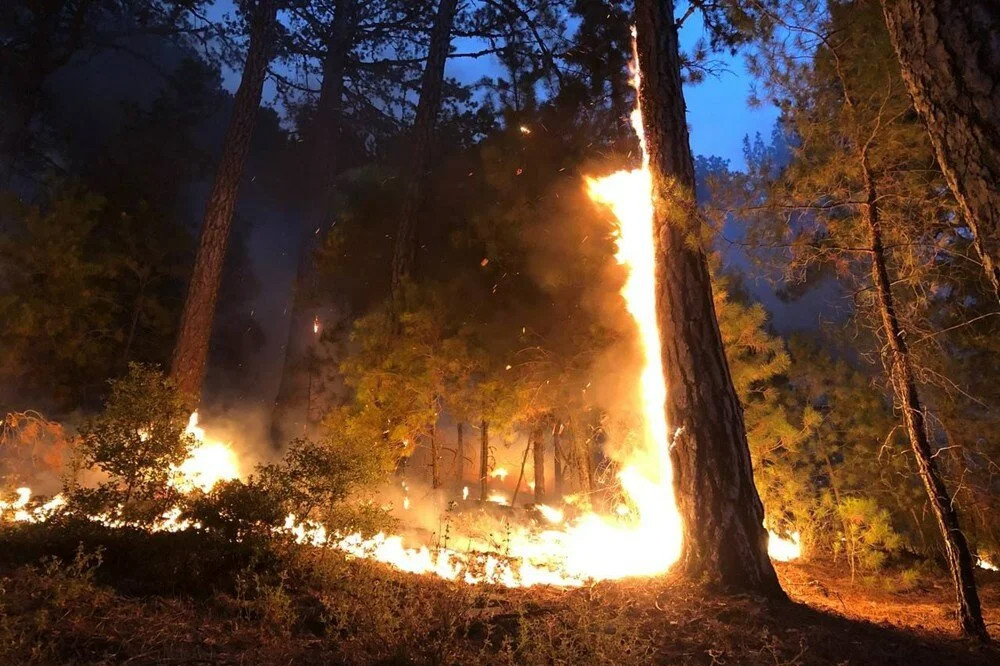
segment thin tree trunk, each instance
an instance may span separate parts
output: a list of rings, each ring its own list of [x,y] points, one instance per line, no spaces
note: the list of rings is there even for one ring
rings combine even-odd
[[[457,435],[456,458],[456,478],[460,486],[464,483],[465,463],[464,430],[462,422],[459,422],[456,427]]]
[[[877,191],[867,163],[867,155],[862,155],[862,165],[868,202],[862,208],[862,213],[869,230],[872,265],[871,270],[882,327],[888,344],[888,369],[894,390],[902,409],[904,425],[917,463],[920,477],[925,487],[943,539],[944,551],[956,590],[960,628],[967,635],[986,640],[988,636],[982,615],[974,574],[973,561],[964,534],[960,528],[958,516],[944,483],[938,472],[926,431],[924,414],[914,378],[904,332],[897,318],[881,233]]]
[[[522,482],[524,479],[524,473],[528,456],[533,449],[534,435],[534,430],[529,435],[526,441],[526,444],[519,469],[519,472],[510,504],[513,508],[516,502]]]
[[[271,435],[274,446],[282,446],[288,435],[299,435],[305,432],[309,423],[308,415],[298,411],[305,398],[310,360],[317,338],[313,330],[313,323],[318,313],[310,304],[313,272],[312,261],[315,244],[322,230],[333,214],[336,179],[339,174],[341,139],[343,128],[343,97],[347,60],[352,48],[357,20],[356,0],[338,0],[334,11],[323,67],[323,75],[314,123],[313,149],[310,171],[310,199],[300,232],[296,277],[291,297],[292,307],[280,382],[271,421]]]
[[[763,507],[755,487],[741,404],[736,394],[725,355],[714,306],[707,259],[700,245],[700,222],[694,201],[694,171],[687,130],[673,0],[636,0],[638,64],[641,77],[639,93],[653,185],[657,310],[662,346],[662,364],[667,386],[666,419],[673,434],[670,444],[677,504],[685,529],[679,566],[688,576],[724,588],[750,591],[776,598],[785,598],[767,552],[767,533],[763,526]]]
[[[431,465],[432,488],[437,489],[441,487],[440,466],[440,457],[439,444],[436,435],[436,426],[431,424],[430,433]]]
[[[489,447],[488,422],[484,419],[481,423],[481,438],[480,461],[480,502],[486,502],[488,495],[489,452]]]
[[[442,101],[445,64],[450,49],[451,35],[457,0],[440,0],[431,35],[427,61],[422,77],[421,90],[412,132],[411,160],[404,172],[404,191],[394,243],[394,253],[392,265],[392,292],[393,310],[398,315],[402,306],[403,284],[412,274],[415,261],[417,239],[416,218],[421,201],[424,182],[430,159],[436,121]]]
[[[123,364],[127,365],[130,356],[132,345],[134,341],[139,318],[142,312],[143,302],[148,276],[142,275],[139,281],[139,291],[134,302],[131,320],[123,351],[122,358]]]
[[[235,97],[233,110],[224,140],[212,190],[206,206],[199,245],[184,307],[171,366],[171,375],[181,392],[194,403],[198,403],[206,368],[209,343],[230,228],[245,164],[260,103],[263,83],[273,46],[277,4],[275,0],[258,0],[250,17],[250,41],[241,83]]]
[[[579,471],[581,486],[585,488],[589,494],[593,494],[596,490],[596,482],[594,464],[590,438],[583,437],[580,441],[577,450],[579,458]]]
[[[544,430],[540,425],[531,432],[532,442],[534,486],[534,497],[535,503],[544,503],[546,499],[545,460],[545,445],[543,434]]]
[[[883,9],[892,42],[900,62],[904,80],[928,132],[942,170],[971,230],[976,248],[996,295],[1000,300],[1000,38],[1000,4],[995,0],[882,0]]]
[[[560,442],[561,433],[563,426],[562,422],[558,422],[554,425],[552,433],[554,474],[553,477],[553,489],[556,497],[561,497],[563,493],[563,463]]]

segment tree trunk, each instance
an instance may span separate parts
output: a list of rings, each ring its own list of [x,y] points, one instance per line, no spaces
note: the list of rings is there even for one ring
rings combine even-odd
[[[464,484],[465,457],[464,434],[463,422],[459,422],[456,427],[457,434],[456,457],[456,478],[459,485]]]
[[[440,457],[439,444],[436,435],[436,426],[431,424],[430,433],[431,467],[432,485],[433,490],[441,487],[440,468]]]
[[[784,597],[767,552],[767,533],[763,526],[763,507],[755,488],[741,405],[734,389],[715,313],[707,259],[700,245],[700,222],[694,200],[695,179],[686,122],[677,37],[672,0],[636,0],[638,66],[641,76],[639,94],[653,186],[657,310],[662,346],[662,364],[667,386],[666,419],[674,435],[670,444],[676,502],[685,528],[680,567],[688,576],[722,588],[751,591],[778,599]]]
[[[554,426],[552,431],[553,453],[554,472],[553,479],[553,488],[556,498],[561,497],[563,493],[563,467],[562,454],[560,444],[561,433],[563,426],[561,422],[557,422]]]
[[[544,430],[540,425],[531,432],[532,444],[534,484],[534,499],[535,503],[544,503],[546,499],[545,466]]]
[[[888,346],[887,367],[896,397],[902,409],[904,425],[944,543],[944,551],[956,590],[960,628],[967,635],[986,640],[988,636],[984,622],[974,576],[973,561],[954,506],[936,466],[927,434],[923,411],[913,374],[904,332],[897,318],[881,233],[877,192],[864,155],[862,160],[867,200],[861,211],[869,230],[872,265],[871,269],[878,309]]]
[[[181,392],[196,405],[199,399],[206,368],[209,344],[228,238],[241,180],[260,103],[263,83],[272,52],[277,3],[273,0],[258,0],[250,17],[250,42],[241,82],[235,96],[233,112],[225,136],[213,186],[206,206],[199,245],[183,311],[171,366],[171,375]]]
[[[996,295],[1000,300],[1000,38],[1000,6],[996,0],[883,0],[883,11],[893,45],[900,61],[903,78],[929,134],[942,170],[971,230],[975,246]]]
[[[480,462],[480,501],[484,502],[487,501],[488,493],[489,455],[489,449],[488,422],[484,419],[481,423],[481,439]]]
[[[353,35],[357,20],[356,0],[340,0],[335,7],[323,67],[323,76],[314,122],[313,149],[310,171],[310,199],[300,232],[296,277],[291,297],[292,306],[281,378],[271,421],[272,442],[278,448],[291,436],[299,436],[305,432],[309,422],[308,415],[300,410],[306,398],[310,361],[318,338],[313,329],[313,322],[319,313],[310,303],[313,273],[312,260],[316,242],[320,237],[317,231],[322,230],[333,214],[336,179],[339,174],[339,156],[343,126],[343,96],[347,60],[353,45]]]
[[[404,191],[394,244],[394,253],[392,265],[392,297],[394,313],[398,314],[402,309],[403,284],[413,271],[417,244],[416,219],[433,142],[435,125],[442,101],[445,64],[450,49],[451,35],[457,0],[440,0],[436,17],[431,33],[427,62],[422,77],[421,90],[412,132],[411,160],[404,171]]]

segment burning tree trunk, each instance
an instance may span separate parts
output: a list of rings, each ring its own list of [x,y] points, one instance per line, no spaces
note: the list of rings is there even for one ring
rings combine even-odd
[[[356,0],[340,0],[335,6],[323,67],[323,75],[314,123],[313,150],[310,172],[310,203],[300,233],[300,243],[291,314],[281,379],[272,417],[271,430],[275,445],[283,445],[284,431],[301,435],[308,424],[308,413],[296,411],[307,402],[311,354],[317,338],[313,330],[313,322],[317,314],[309,305],[310,284],[315,233],[332,217],[336,179],[339,173],[340,138],[343,127],[343,101],[345,74],[357,19]]]
[[[199,400],[207,362],[208,350],[225,253],[240,184],[258,111],[267,66],[271,58],[276,22],[277,0],[258,0],[249,14],[250,42],[240,86],[236,93],[232,115],[224,140],[214,182],[206,207],[199,245],[172,358],[171,374],[181,392],[194,402]]]
[[[534,499],[536,503],[544,503],[546,498],[545,465],[544,431],[542,426],[538,425],[531,431],[533,462],[534,488]]]
[[[484,502],[487,501],[488,495],[489,453],[488,422],[484,419],[481,423],[481,438],[480,461],[480,501]]]
[[[996,0],[883,0],[883,9],[890,36],[901,65],[903,78],[928,132],[947,182],[962,210],[973,236],[974,243],[993,288],[1000,299],[1000,40],[1000,12]]]
[[[464,481],[465,458],[464,441],[464,432],[463,423],[459,422],[456,427],[457,434],[456,455],[456,478],[460,486]]]
[[[672,0],[636,0],[638,65],[641,77],[639,95],[653,189],[656,265],[657,313],[662,345],[662,364],[667,386],[666,419],[674,434],[670,443],[677,505],[685,527],[680,567],[687,575],[724,588],[747,590],[778,598],[784,597],[767,552],[767,533],[763,526],[763,507],[755,488],[741,405],[734,389],[715,313],[707,259],[700,245],[700,223],[694,200],[694,172],[687,131],[676,27]]]
[[[965,634],[983,639],[988,639],[975,581],[972,558],[954,506],[936,466],[927,434],[924,414],[914,378],[904,332],[897,318],[881,233],[877,191],[864,153],[862,160],[867,202],[862,208],[862,214],[869,231],[872,265],[871,269],[877,305],[888,347],[887,369],[897,398],[902,408],[904,425],[916,460],[920,476],[926,490],[943,539],[944,552],[956,589],[960,627]]]
[[[451,35],[457,0],[440,0],[437,13],[431,33],[429,52],[421,83],[421,90],[412,132],[411,160],[404,172],[403,197],[394,245],[391,288],[394,311],[397,315],[401,309],[403,283],[412,273],[415,260],[416,239],[416,214],[421,201],[424,179],[430,157],[436,120],[441,105],[445,63],[450,49]]]

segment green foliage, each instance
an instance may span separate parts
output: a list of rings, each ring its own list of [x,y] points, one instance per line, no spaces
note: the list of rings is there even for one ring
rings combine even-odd
[[[112,274],[110,267],[87,250],[105,202],[97,195],[71,191],[57,198],[47,208],[26,205],[9,196],[4,198],[1,216],[15,220],[11,231],[0,234],[0,281],[5,287],[0,297],[0,336],[5,341],[0,347],[0,372],[6,379],[32,389],[49,382],[54,390],[68,393],[78,390],[71,385],[83,374],[92,374],[109,366],[117,345],[108,334],[118,306],[106,287],[106,281]]]
[[[237,479],[218,481],[208,493],[195,491],[185,499],[182,518],[196,522],[206,529],[214,531],[233,541],[242,541],[252,537],[267,538],[272,536],[272,530],[283,525],[288,511],[279,493],[252,477],[245,482]]]
[[[894,530],[888,510],[880,506],[876,500],[866,497],[849,497],[842,500],[837,506],[837,514],[843,524],[842,540],[843,550],[848,562],[853,580],[858,572],[869,573],[877,572],[884,566],[888,558],[899,551],[904,544],[903,538]]]
[[[140,364],[130,364],[128,376],[111,382],[111,392],[103,412],[81,428],[77,452],[86,467],[96,467],[109,478],[95,489],[73,488],[71,494],[73,502],[90,511],[101,509],[128,521],[150,522],[178,500],[178,492],[170,485],[173,469],[186,459],[194,442],[194,437],[185,432],[189,413],[184,401],[170,380],[154,367]]]
[[[875,370],[856,373],[845,363],[833,363],[830,354],[848,358],[853,366],[888,367],[882,319],[872,288],[869,228],[863,215],[869,186],[876,194],[887,267],[892,285],[896,318],[905,335],[926,416],[932,446],[949,453],[935,456],[962,513],[971,516],[971,541],[995,548],[997,529],[991,462],[996,457],[997,385],[993,380],[999,319],[991,316],[996,304],[971,253],[968,233],[940,172],[923,125],[912,107],[878,2],[787,3],[779,9],[789,34],[775,34],[759,43],[751,63],[770,99],[783,110],[774,145],[748,147],[749,178],[737,180],[740,204],[745,206],[749,244],[764,248],[754,254],[759,263],[780,273],[791,297],[799,297],[825,278],[835,274],[857,331],[849,351],[840,351],[836,339],[818,337],[828,354],[798,349],[812,361],[790,374],[792,397],[816,429],[801,448],[783,453],[790,468],[780,472],[781,502],[803,516],[822,516],[826,527],[816,536],[816,545],[832,543],[841,518],[836,508],[848,497],[868,497],[889,512],[893,526],[906,536],[907,547],[932,557],[939,546],[924,509],[925,493],[914,480],[918,472],[897,430],[900,415],[892,413],[892,388],[887,378],[874,382]]]
[[[397,452],[380,438],[369,440],[344,433],[337,435],[332,433],[320,442],[294,440],[280,463],[259,466],[257,483],[252,478],[247,484],[266,494],[266,507],[279,506],[281,518],[293,513],[297,520],[312,520],[320,523],[330,532],[346,534],[360,532],[368,536],[390,529],[394,523],[386,511],[366,497],[366,493],[385,479],[397,460]],[[279,517],[273,513],[268,516]]]

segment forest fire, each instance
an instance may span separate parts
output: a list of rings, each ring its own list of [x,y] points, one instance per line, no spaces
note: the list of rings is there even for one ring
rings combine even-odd
[[[428,574],[469,583],[493,583],[514,587],[544,584],[576,587],[587,581],[657,575],[666,572],[679,556],[683,532],[673,493],[669,452],[669,431],[664,412],[666,386],[660,363],[660,339],[655,310],[655,266],[651,178],[646,155],[640,110],[636,108],[630,119],[643,147],[643,164],[639,169],[618,171],[607,176],[586,179],[587,192],[594,202],[608,208],[616,216],[616,260],[629,271],[621,295],[636,327],[642,361],[633,399],[640,407],[643,424],[640,436],[606,451],[619,470],[617,477],[623,499],[608,516],[592,511],[571,517],[560,507],[542,504],[534,506],[542,520],[540,525],[528,520],[506,523],[503,544],[476,534],[450,534],[451,542],[464,544],[462,550],[447,547],[407,546],[403,536],[382,534],[367,539],[358,534],[331,534],[321,525],[289,515],[279,530],[291,535],[300,543],[335,548],[355,557],[378,561],[410,573]],[[172,482],[181,492],[208,491],[219,481],[242,478],[240,461],[231,445],[207,436],[194,411],[185,430],[198,442],[186,460],[175,469],[178,479]],[[65,502],[61,496],[33,509],[28,507],[32,491],[22,487],[15,502],[0,503],[0,516],[5,520],[40,523]],[[787,540],[771,534],[771,556],[783,562],[800,556],[797,533]],[[154,531],[173,531],[196,526],[179,519],[180,510],[167,512],[150,529]],[[510,508],[512,499],[497,489],[487,494],[486,501]],[[503,483],[511,473],[506,467],[496,467],[489,476]],[[403,510],[412,510],[408,493],[402,500]],[[92,516],[97,522],[116,524],[105,516]],[[319,320],[314,320],[312,329],[318,334]],[[468,498],[468,487],[462,489],[463,500]]]

